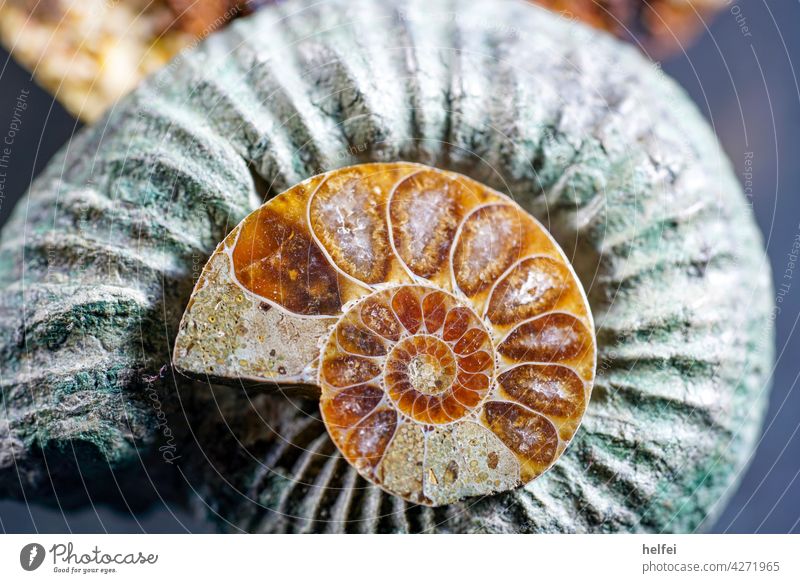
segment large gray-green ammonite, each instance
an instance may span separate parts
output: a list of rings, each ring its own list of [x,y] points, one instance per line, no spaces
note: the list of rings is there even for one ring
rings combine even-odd
[[[148,452],[175,451],[175,465],[149,461],[148,470],[179,469],[193,500],[228,529],[260,531],[435,531],[458,532],[685,531],[700,527],[728,496],[752,451],[764,404],[771,357],[771,289],[762,244],[730,166],[708,127],[680,89],[629,46],[523,2],[333,0],[281,3],[218,32],[155,75],[96,126],[80,133],[34,184],[4,232],[0,258],[3,401],[9,416],[0,423],[0,484],[5,492],[21,481],[26,491],[41,491],[67,450],[116,469],[150,460]],[[334,170],[367,163],[390,164],[469,182],[536,218],[543,234],[557,243],[558,271],[573,290],[584,287],[589,311],[574,316],[597,344],[596,375],[579,429],[551,442],[560,452],[535,470],[539,477],[469,489],[491,463],[520,464],[498,446],[476,461],[476,475],[453,470],[446,458],[413,486],[370,474],[331,428],[331,419],[316,400],[287,396],[304,377],[281,379],[282,371],[312,371],[350,341],[374,337],[349,333],[366,323],[358,301],[392,305],[402,287],[400,315],[438,291],[449,309],[463,302],[485,353],[500,350],[490,308],[474,307],[464,290],[442,288],[421,262],[417,274],[394,239],[392,270],[409,281],[390,286],[368,274],[381,265],[363,261],[357,278],[335,254],[337,233],[304,219],[343,293],[365,283],[367,290],[326,303],[326,293],[272,296],[293,285],[249,289],[237,273],[223,323],[262,323],[262,327],[219,331],[252,342],[244,352],[217,336],[218,370],[191,370],[179,336],[180,317],[206,305],[188,299],[195,284],[214,270],[232,270],[237,224],[281,192],[297,192]],[[456,377],[449,361],[443,325],[410,350],[391,354],[410,332],[356,348],[402,359],[425,352]],[[416,408],[399,394],[388,406],[437,425],[429,407]],[[251,367],[278,373],[271,383],[243,391]],[[301,367],[292,333],[320,338]],[[341,329],[318,331],[323,318],[287,319],[306,310],[319,310]],[[163,371],[173,358],[202,382]],[[458,485],[452,492],[424,487],[449,478]],[[506,366],[499,359],[462,364],[473,368]],[[479,385],[475,411],[492,401]],[[399,179],[370,199],[378,202],[403,181]],[[385,399],[373,386],[362,401]],[[413,365],[416,380],[437,380]],[[405,251],[426,248],[412,237]],[[497,286],[511,271],[489,277]],[[275,235],[266,220],[262,240]],[[329,365],[334,382],[344,369]]]

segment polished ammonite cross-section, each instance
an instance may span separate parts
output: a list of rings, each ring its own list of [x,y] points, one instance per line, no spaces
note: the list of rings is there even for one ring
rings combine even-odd
[[[552,466],[572,439],[587,406],[594,377],[596,357],[593,324],[585,294],[564,253],[543,226],[509,198],[463,176],[408,162],[353,166],[311,178],[270,200],[234,229],[209,260],[184,315],[174,352],[175,367],[188,374],[226,383],[261,382],[266,387],[310,387],[319,398],[322,419],[341,454],[366,478],[394,494],[421,504],[438,505],[513,488],[532,480]]]

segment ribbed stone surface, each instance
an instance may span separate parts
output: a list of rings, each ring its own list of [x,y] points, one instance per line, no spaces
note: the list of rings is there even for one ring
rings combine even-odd
[[[110,467],[123,491],[138,467],[168,480],[155,482],[160,493],[188,490],[200,506],[229,530],[284,531],[683,531],[697,528],[728,494],[751,451],[762,414],[772,353],[771,292],[763,246],[732,171],[708,127],[680,89],[628,46],[519,2],[333,0],[320,3],[291,2],[235,23],[161,71],[95,126],[77,136],[39,178],[4,230],[0,251],[0,352],[3,413],[0,425],[0,493],[36,500],[52,499],[50,479],[79,461],[85,488],[111,498],[118,486],[103,477]],[[511,195],[549,227],[572,260],[588,292],[598,330],[599,366],[593,397],[575,442],[551,471],[524,490],[433,510],[409,505],[366,484],[336,453],[311,402],[295,404],[280,396],[245,395],[241,389],[202,387],[162,370],[194,279],[219,240],[264,199],[316,173],[357,162],[411,160],[462,172]],[[181,459],[165,464],[157,451],[173,443]],[[157,497],[147,484],[135,490],[144,500]],[[77,503],[80,484],[58,502]]]

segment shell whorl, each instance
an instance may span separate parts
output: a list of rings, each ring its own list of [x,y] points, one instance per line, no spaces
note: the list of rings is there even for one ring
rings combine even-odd
[[[362,476],[408,501],[430,505],[452,503],[466,497],[511,489],[538,477],[556,461],[573,437],[589,401],[596,363],[593,323],[585,294],[561,249],[540,223],[507,197],[464,176],[416,164],[388,163],[349,167],[313,177],[270,200],[242,221],[217,248],[192,294],[176,340],[173,362],[181,372],[202,378],[207,375],[229,382],[313,383],[321,389],[321,414],[333,441]],[[266,322],[264,310],[280,313],[280,321]],[[324,323],[308,334],[308,320]]]
[[[186,394],[169,426],[176,432],[187,425],[203,450],[181,445],[180,469],[191,483],[187,495],[210,518],[236,531],[472,531],[513,532],[688,531],[698,528],[731,492],[753,448],[766,398],[771,359],[771,288],[762,242],[739,185],[706,122],[681,89],[632,48],[541,9],[513,0],[299,0],[268,8],[219,32],[150,79],[97,125],[79,133],[37,181],[4,229],[0,255],[0,284],[3,290],[0,348],[6,362],[2,383],[6,420],[0,428],[0,475],[29,494],[51,489],[51,468],[70,450],[95,452],[97,463],[84,466],[84,483],[100,483],[90,468],[141,466],[140,452],[156,452],[147,472],[175,468],[159,462],[163,427],[142,384],[169,361],[175,332],[200,268],[229,230],[269,196],[320,172],[359,162],[409,160],[460,172],[509,193],[547,227],[573,260],[587,290],[597,328],[598,366],[590,405],[574,441],[552,469],[523,489],[435,508],[411,504],[368,483],[337,452],[313,404],[264,394],[250,400],[230,388],[202,390],[179,376],[163,380],[162,395]],[[325,318],[308,318],[301,333],[320,336]],[[314,357],[272,363],[268,348],[263,365],[289,368]],[[268,322],[280,322],[278,309],[261,310]],[[162,493],[141,487],[141,494],[158,500]]]

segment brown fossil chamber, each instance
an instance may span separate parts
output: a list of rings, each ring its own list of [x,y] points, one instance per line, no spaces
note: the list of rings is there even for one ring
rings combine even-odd
[[[588,403],[595,372],[596,355],[593,324],[586,297],[565,255],[542,225],[509,198],[459,174],[408,163],[358,165],[316,176],[277,196],[249,215],[219,246],[204,268],[183,318],[174,351],[174,365],[187,374],[227,382],[258,381],[273,386],[307,385],[318,390],[322,417],[334,443],[361,475],[389,492],[413,502],[434,506],[514,488],[539,476],[557,460],[575,434]]]

